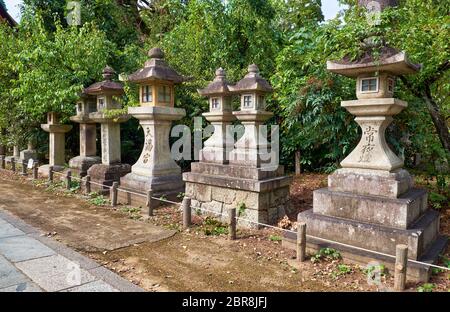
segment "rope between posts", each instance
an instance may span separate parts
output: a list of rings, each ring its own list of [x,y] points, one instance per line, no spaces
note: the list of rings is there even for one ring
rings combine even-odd
[[[388,257],[394,259],[396,258],[396,256],[359,247],[350,245],[343,243],[314,236],[306,234],[306,236],[311,239],[314,239],[329,243],[340,245],[345,247],[362,251],[368,252],[379,255]],[[239,220],[259,225],[261,226],[295,234],[298,232],[292,230],[284,229],[272,225],[266,224],[251,220],[246,219],[236,216],[236,220],[239,221]],[[424,262],[421,262],[416,260],[408,259],[407,262],[414,263],[427,266],[445,270],[450,271],[450,268]],[[191,209],[194,209],[203,211],[223,216],[227,216],[223,213],[202,208],[194,207],[191,206]]]
[[[327,243],[331,243],[352,249],[368,252],[370,253],[387,257],[394,259],[396,258],[396,256],[359,247],[335,241],[314,236],[306,234],[308,238],[322,241]],[[297,234],[297,232],[292,230],[284,229],[279,227],[250,220],[236,216],[235,219],[254,224],[259,225],[263,227],[270,228],[281,231],[290,233]],[[450,271],[450,268],[440,266],[433,264],[410,259],[407,259],[408,262],[435,268],[443,270]],[[218,215],[225,217],[228,216],[223,213],[203,208],[190,206],[191,209],[193,209]],[[153,199],[164,202],[172,204],[181,206],[182,203],[172,201],[156,197],[150,197]],[[118,190],[132,194],[143,197],[147,197],[146,195],[124,189],[120,189]],[[89,183],[93,184],[111,189],[113,187],[107,185],[91,181]],[[72,175],[71,179],[72,178],[78,180],[82,183],[83,179]],[[53,173],[61,176],[65,176],[65,174],[58,172],[53,171]],[[5,158],[5,162],[13,162],[8,160],[7,160]]]

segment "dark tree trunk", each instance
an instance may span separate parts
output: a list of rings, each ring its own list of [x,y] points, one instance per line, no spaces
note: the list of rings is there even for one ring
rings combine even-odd
[[[441,142],[442,146],[446,149],[449,154],[450,152],[450,138],[449,129],[446,121],[440,110],[439,106],[434,100],[431,95],[431,91],[428,85],[424,94],[422,98],[423,98],[426,104],[434,125],[435,125],[437,133]]]

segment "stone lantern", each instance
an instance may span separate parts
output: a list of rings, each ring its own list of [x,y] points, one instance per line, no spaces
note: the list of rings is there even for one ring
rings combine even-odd
[[[226,164],[229,160],[229,153],[233,150],[234,142],[234,137],[230,127],[232,123],[236,118],[232,113],[232,108],[231,103],[232,97],[229,88],[229,83],[226,81],[225,72],[221,67],[216,72],[216,78],[204,89],[198,90],[199,94],[208,98],[210,110],[208,113],[203,113],[203,115],[214,127],[214,134],[204,143],[204,147],[200,152],[200,161]]]
[[[84,94],[95,96],[96,100],[96,111],[89,113],[89,119],[93,121],[101,124],[101,164],[92,165],[87,172],[91,177],[91,181],[105,185],[111,186],[113,182],[118,182],[121,177],[130,171],[130,165],[121,163],[120,123],[127,121],[130,117],[122,115],[111,117],[106,114],[106,110],[121,109],[122,107],[119,99],[124,93],[122,84],[117,82],[111,81],[115,74],[113,69],[108,66],[103,70],[103,81],[93,84],[84,90]],[[101,191],[107,191],[108,187],[100,187]],[[93,184],[92,188],[98,190],[98,186]],[[94,108],[88,108],[89,111]]]
[[[306,222],[308,234],[319,239],[308,239],[308,247],[313,250],[328,247],[343,250],[342,244],[326,243],[320,239],[331,240],[380,253],[396,256],[396,245],[403,244],[408,246],[408,259],[432,263],[437,260],[441,251],[445,249],[447,239],[439,235],[439,214],[435,211],[428,209],[426,190],[413,187],[413,180],[407,171],[403,169],[403,161],[390,149],[385,137],[386,128],[393,121],[393,117],[407,107],[407,103],[394,97],[396,76],[412,74],[420,70],[420,66],[410,62],[406,54],[386,46],[375,47],[372,43],[366,45],[365,54],[361,59],[354,61],[345,58],[340,61],[328,61],[327,66],[329,71],[355,79],[357,100],[343,101],[341,105],[352,114],[362,130],[362,137],[356,148],[341,163],[341,168],[328,177],[328,187],[314,192],[313,209],[298,214],[298,222]],[[374,260],[384,264],[391,270],[394,266],[396,259],[366,251],[344,248],[346,258],[361,264]],[[426,282],[431,274],[431,267],[427,266],[408,264],[407,274],[409,280]],[[286,242],[295,242],[295,236],[287,234]],[[379,7],[389,6],[389,1],[380,1]],[[378,48],[379,52],[375,58],[373,48]]]
[[[65,163],[65,133],[69,132],[72,128],[72,125],[64,125],[60,123],[58,115],[56,112],[49,112],[47,115],[47,124],[41,124],[41,128],[45,131],[49,133],[49,165],[44,165],[39,167],[39,173],[44,176],[48,176],[49,167],[52,166],[54,171],[63,171]]]
[[[76,104],[76,115],[69,118],[74,122],[79,123],[80,127],[80,155],[70,159],[69,164],[73,174],[82,177],[87,176],[87,171],[92,165],[101,163],[101,158],[97,156],[97,148],[96,144],[97,138],[96,122],[89,117],[89,114],[97,111],[97,106],[96,97],[82,93],[79,100]]]
[[[273,91],[272,87],[265,79],[260,76],[258,67],[254,64],[248,66],[248,74],[234,86],[230,86],[230,90],[234,93],[240,95],[241,105],[241,110],[233,112],[237,119],[241,121],[245,129],[243,136],[235,143],[235,149],[231,152],[230,159],[231,164],[259,167],[265,162],[269,162],[272,155],[269,150],[269,145],[266,139],[266,134],[262,132],[262,125],[274,114],[265,110],[266,106],[265,95]]]
[[[31,159],[34,161],[38,160],[37,159],[37,152],[35,146],[35,145],[32,139],[31,138],[28,142],[26,150],[22,150],[20,153],[19,163],[22,163],[24,160],[27,164],[30,159]]]
[[[120,179],[121,190],[128,190],[146,195],[147,191],[152,190],[155,196],[163,196],[175,198],[179,193],[184,191],[184,184],[181,178],[181,169],[172,157],[169,142],[170,132],[173,121],[181,119],[186,114],[184,109],[174,107],[174,86],[184,81],[184,78],[168,65],[164,59],[164,53],[158,48],[152,48],[148,54],[150,59],[146,61],[144,67],[129,76],[128,80],[139,85],[140,93],[140,107],[128,107],[128,113],[139,120],[144,132],[144,146],[139,159],[132,167],[131,173]],[[130,204],[144,205],[146,201],[145,197],[134,195],[129,192],[126,201]],[[119,199],[123,200],[124,193],[119,191]]]
[[[258,227],[257,222],[274,224],[289,211],[289,190],[291,178],[284,175],[284,168],[277,163],[261,168],[262,160],[273,161],[269,157],[275,155],[265,154],[263,158],[263,152],[259,147],[269,148],[266,140],[259,137],[259,126],[273,114],[265,110],[265,94],[273,90],[268,82],[260,77],[257,65],[250,65],[248,75],[235,85],[230,85],[226,82],[224,70],[220,69],[216,71],[216,78],[205,89],[199,90],[200,94],[209,98],[210,112],[203,114],[214,126],[214,133],[205,143],[205,147],[200,153],[200,161],[191,163],[191,172],[183,173],[183,179],[186,183],[186,196],[191,198],[193,207],[221,213],[224,220],[230,208],[244,207],[240,213],[243,218],[250,221],[239,221],[239,227]],[[243,136],[235,145],[233,150],[234,136],[230,128],[231,123],[236,117],[244,123],[245,131]],[[231,94],[237,94],[241,96],[241,111],[231,113]]]

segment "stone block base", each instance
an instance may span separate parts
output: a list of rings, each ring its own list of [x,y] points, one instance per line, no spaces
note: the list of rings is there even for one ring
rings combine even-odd
[[[20,157],[18,160],[19,164],[20,162],[21,164],[24,159],[27,164],[30,159],[37,160],[37,152],[34,150],[24,150],[20,152]]]
[[[439,215],[436,211],[429,210],[406,230],[400,229],[396,229],[389,227],[327,216],[319,214],[313,213],[312,209],[298,214],[298,222],[306,222],[307,226],[307,234],[314,237],[335,241],[345,244],[391,255],[395,255],[396,245],[401,244],[409,245],[408,255],[409,259],[417,260],[421,259],[434,244],[439,235]]]
[[[227,222],[228,210],[231,208],[237,208],[237,212],[241,218],[252,222],[243,221],[243,220],[238,221],[238,226],[247,227],[259,228],[260,226],[253,222],[268,224],[273,224],[285,215],[289,207],[289,185],[263,192],[259,192],[242,189],[231,188],[224,186],[210,184],[206,184],[188,181],[186,179],[186,195],[192,199],[192,206],[213,212],[210,214]],[[215,212],[225,214],[221,216],[213,213]]]
[[[360,169],[340,169],[328,176],[328,185],[330,190],[338,192],[349,192],[354,194],[379,196],[392,198],[396,198],[405,193],[411,188],[413,187],[413,179],[407,171],[402,169],[392,172],[378,170]]]
[[[88,169],[92,166],[96,164],[100,164],[101,162],[101,158],[97,156],[90,156],[88,157],[78,156],[71,159],[70,159],[69,163],[69,167],[72,172],[72,175],[80,177],[85,177],[87,174]]]
[[[38,169],[38,173],[40,177],[46,178],[48,177],[50,168],[50,165],[47,164],[47,165],[40,166]],[[63,166],[54,165],[53,167],[53,171],[58,172],[63,172],[65,169],[65,167]],[[55,176],[54,177],[55,180],[59,178]]]
[[[314,191],[314,200],[313,209],[314,213],[334,217],[364,222],[402,229],[406,229],[422,215],[427,209],[427,192],[422,189],[411,189],[398,198],[394,198],[366,195],[362,195],[346,192],[339,192],[330,190],[330,188],[326,188]]]
[[[91,190],[103,194],[109,194],[109,188],[106,186],[112,186],[113,182],[119,182],[121,177],[125,175],[131,171],[131,166],[127,164],[119,164],[109,165],[99,164],[95,164],[88,169],[88,174],[91,178],[91,182],[95,182],[91,184]],[[103,185],[101,186],[97,184]]]
[[[363,267],[367,267],[376,263],[385,266],[390,274],[394,274],[395,259],[394,258],[365,251],[361,251],[337,244],[322,241],[317,239],[307,238],[307,253],[314,254],[323,248],[332,248],[338,250],[344,260],[357,264]],[[432,268],[428,266],[409,262],[407,266],[407,280],[414,283],[427,283],[432,273]],[[439,236],[434,243],[424,255],[420,259],[420,261],[431,264],[436,262],[438,260],[439,256],[445,249],[447,245],[447,237]],[[296,233],[285,232],[282,243],[283,247],[294,250],[296,250]]]

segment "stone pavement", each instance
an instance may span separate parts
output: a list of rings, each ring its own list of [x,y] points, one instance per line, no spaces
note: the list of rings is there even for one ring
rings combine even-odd
[[[44,236],[36,229],[28,225],[18,218],[0,209],[0,292],[116,292],[120,291],[131,292],[142,291],[144,290],[127,281],[99,264],[56,241]]]

